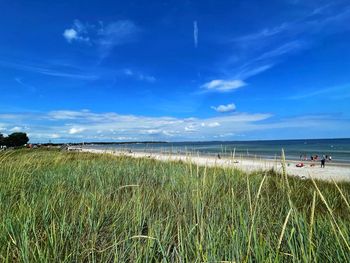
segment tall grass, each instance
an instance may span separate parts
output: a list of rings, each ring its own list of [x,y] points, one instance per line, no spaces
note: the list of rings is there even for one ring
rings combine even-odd
[[[343,183],[334,184],[317,181],[300,180],[277,174],[271,171],[247,174],[235,169],[208,168],[180,162],[160,162],[149,159],[136,159],[106,155],[35,150],[20,150],[0,154],[0,261],[5,262],[208,262],[230,261],[243,262],[350,262],[349,240],[350,232],[350,185]]]

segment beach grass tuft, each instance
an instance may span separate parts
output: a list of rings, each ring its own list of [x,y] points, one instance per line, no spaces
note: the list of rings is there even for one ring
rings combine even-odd
[[[0,153],[0,262],[243,262],[350,262],[350,184],[299,179],[269,171],[256,172],[248,174],[234,168],[204,167],[185,162],[161,162],[150,159],[87,153],[63,152],[52,150],[17,150]]]

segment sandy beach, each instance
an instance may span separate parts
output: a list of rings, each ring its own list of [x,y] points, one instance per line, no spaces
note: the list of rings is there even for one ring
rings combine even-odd
[[[141,152],[130,152],[110,150],[92,149],[87,149],[76,147],[71,147],[67,150],[78,150],[83,152],[87,152],[99,154],[104,153],[112,154],[118,156],[122,155],[137,158],[150,158],[161,161],[179,161],[190,162],[197,165],[212,167],[216,166],[223,167],[233,167],[248,172],[274,169],[279,172],[282,172],[282,165],[280,161],[261,159],[248,159],[238,158],[234,159],[225,157],[219,158],[208,156],[201,156],[178,154],[151,153]],[[291,176],[296,176],[305,179],[312,178],[320,180],[341,182],[342,181],[350,181],[350,166],[342,164],[337,164],[333,163],[329,164],[327,163],[325,168],[320,168],[320,162],[315,162],[313,167],[310,162],[304,162],[305,166],[301,168],[296,167],[297,161],[286,160],[286,166],[287,174]]]

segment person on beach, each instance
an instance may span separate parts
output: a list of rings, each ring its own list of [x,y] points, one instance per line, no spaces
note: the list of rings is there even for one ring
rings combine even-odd
[[[323,156],[321,160],[321,168],[325,168],[325,165],[326,159],[324,155]]]

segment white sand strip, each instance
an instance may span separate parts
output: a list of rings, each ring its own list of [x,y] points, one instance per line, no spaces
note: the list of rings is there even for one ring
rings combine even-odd
[[[184,155],[140,152],[127,152],[112,150],[91,149],[87,149],[76,147],[70,147],[69,150],[76,150],[93,153],[106,153],[120,156],[122,155],[137,158],[150,158],[162,161],[178,161],[191,162],[196,165],[212,167],[215,166],[236,168],[246,172],[252,172],[254,171],[274,169],[280,173],[282,170],[282,164],[278,161],[259,159],[240,159],[242,158],[231,159],[226,157],[218,158],[207,156]],[[325,169],[320,167],[320,162],[316,162],[314,167],[312,167],[308,164],[301,168],[296,167],[297,161],[286,161],[286,169],[288,175],[301,177],[306,179],[312,177],[320,180],[331,181],[333,180],[338,182],[343,181],[350,181],[350,166],[333,165],[326,165]]]

